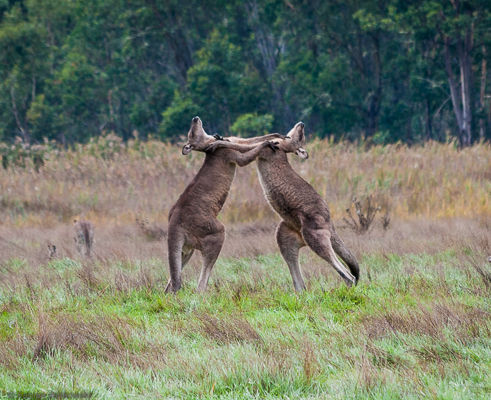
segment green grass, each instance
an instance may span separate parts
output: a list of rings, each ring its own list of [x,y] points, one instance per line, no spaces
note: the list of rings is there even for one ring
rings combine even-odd
[[[300,294],[294,294],[287,268],[278,254],[248,259],[219,259],[208,292],[203,295],[195,293],[196,270],[186,270],[186,286],[176,295],[164,295],[163,267],[158,260],[86,266],[69,259],[56,260],[35,270],[20,259],[0,266],[0,388],[5,392],[92,391],[94,398],[265,399],[368,399],[410,399],[425,398],[448,399],[486,399],[491,395],[490,296],[485,282],[474,266],[486,270],[485,257],[470,250],[451,249],[441,253],[413,255],[378,254],[368,255],[362,260],[363,279],[356,288],[346,288],[332,272],[313,273],[308,282],[308,290]],[[318,260],[304,256],[305,271]]]

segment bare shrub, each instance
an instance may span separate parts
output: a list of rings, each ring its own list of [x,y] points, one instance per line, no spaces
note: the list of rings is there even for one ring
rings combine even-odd
[[[88,221],[74,219],[74,230],[75,234],[74,237],[74,241],[77,249],[81,256],[90,258],[92,254],[92,250],[94,242],[94,231],[92,223]]]
[[[343,220],[347,226],[357,233],[360,234],[367,232],[373,227],[373,223],[378,212],[382,211],[382,206],[377,204],[376,203],[372,195],[367,195],[364,199],[360,200],[355,197],[353,197],[351,205],[346,210],[347,217],[344,217]],[[388,229],[390,222],[390,216],[387,208],[386,212],[382,218],[382,225],[385,231]],[[352,211],[354,208],[354,214]]]
[[[57,249],[55,244],[49,242],[47,243],[48,255],[48,260],[53,260],[53,259],[57,258]]]
[[[391,220],[390,216],[389,211],[386,211],[384,215],[382,217],[382,226],[384,230],[387,230],[389,227]]]

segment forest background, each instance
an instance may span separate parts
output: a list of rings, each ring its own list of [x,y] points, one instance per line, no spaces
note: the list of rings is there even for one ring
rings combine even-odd
[[[30,144],[53,140],[65,145],[88,140],[105,132],[112,132],[124,140],[134,137],[172,139],[187,132],[190,118],[198,113],[210,132],[241,135],[260,134],[271,130],[285,132],[298,120],[304,120],[311,135],[381,144],[397,142],[412,144],[428,140],[447,141],[455,139],[463,146],[491,137],[490,81],[488,64],[491,41],[491,13],[488,1],[379,0],[353,1],[303,1],[263,0],[235,1],[74,0],[68,1],[0,0],[0,141],[11,143],[18,137]]]

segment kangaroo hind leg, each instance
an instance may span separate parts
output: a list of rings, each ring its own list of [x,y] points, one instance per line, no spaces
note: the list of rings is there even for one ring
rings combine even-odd
[[[305,241],[314,252],[332,265],[345,281],[350,286],[356,282],[355,278],[345,265],[337,258],[331,243],[331,233],[327,225],[319,227],[318,225],[314,227],[306,225],[302,229],[302,234]]]
[[[200,275],[197,288],[199,292],[205,292],[211,272],[219,255],[222,248],[225,237],[225,231],[223,225],[220,223],[218,230],[215,232],[206,236],[202,242],[202,250],[203,266]]]
[[[276,232],[276,239],[281,253],[289,268],[295,289],[297,292],[305,289],[305,284],[301,272],[298,259],[299,253],[299,249],[305,245],[305,243],[300,234],[300,233],[290,227],[283,221],[278,226]]]

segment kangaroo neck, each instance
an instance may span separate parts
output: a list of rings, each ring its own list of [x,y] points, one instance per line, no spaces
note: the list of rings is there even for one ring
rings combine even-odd
[[[278,152],[268,157],[259,157],[257,161],[257,168],[260,174],[266,174],[280,172],[280,174],[282,170],[294,170],[289,163],[286,153],[282,151],[278,151]]]
[[[277,201],[278,193],[283,193],[289,185],[289,179],[294,175],[296,175],[288,160],[286,153],[282,152],[278,152],[271,156],[258,158],[257,162],[257,166],[260,183],[263,189],[265,195],[269,203],[276,209],[275,204]]]
[[[218,154],[214,153],[208,154],[207,152],[202,168],[206,168],[205,172],[208,176],[228,182],[229,186],[228,187],[229,189],[235,176],[237,166],[234,162],[230,162],[222,156]]]

